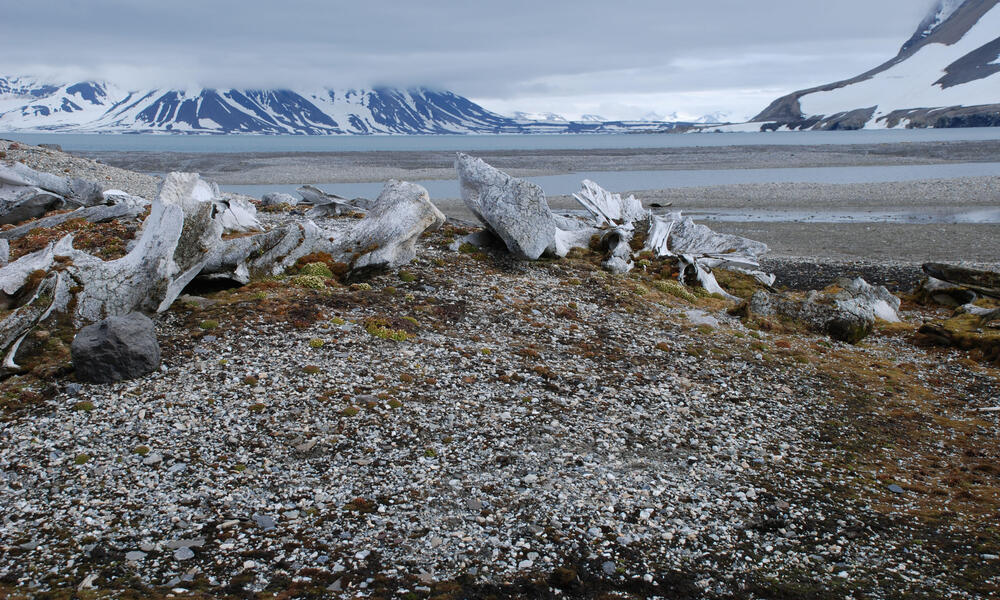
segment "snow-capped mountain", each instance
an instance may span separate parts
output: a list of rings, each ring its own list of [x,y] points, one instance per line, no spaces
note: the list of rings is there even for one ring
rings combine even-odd
[[[601,133],[631,131],[659,131],[669,129],[671,124],[593,120],[573,122],[553,113],[536,114],[520,113],[513,118],[498,115],[457,94],[424,88],[402,89],[385,88],[365,89],[217,89],[209,88],[130,90],[109,82],[88,81],[66,84],[25,77],[0,77],[0,132],[74,132],[222,134],[474,134],[505,133]]]
[[[26,77],[0,78],[0,131],[62,131],[300,134],[355,134],[396,133],[407,134],[494,133],[518,128],[515,123],[453,93],[420,88],[406,90],[390,89],[350,90],[239,90],[235,89],[127,90],[107,82],[82,82],[70,84],[54,84]]]
[[[570,121],[560,114],[549,112],[533,113],[521,111],[515,111],[511,116],[515,121],[521,121],[551,123],[567,123]]]
[[[778,99],[752,120],[765,129],[785,127],[795,129],[855,129],[865,127],[933,127],[1000,126],[1000,24],[1000,0],[938,0],[936,5],[893,59],[855,78],[796,92]]]

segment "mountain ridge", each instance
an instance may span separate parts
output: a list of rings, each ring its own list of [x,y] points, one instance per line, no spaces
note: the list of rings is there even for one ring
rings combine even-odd
[[[532,120],[526,112],[510,118],[490,111],[470,100],[452,92],[422,87],[403,89],[380,87],[365,89],[265,89],[207,88],[130,90],[105,81],[58,83],[30,77],[0,77],[0,132],[20,132],[240,134],[355,135],[399,134],[607,133],[633,131],[669,131],[674,123],[556,119]]]
[[[911,127],[1000,126],[1000,89],[995,78],[990,81],[992,89],[982,83],[1000,71],[1000,36],[1000,12],[997,8],[999,0],[940,0],[903,45],[897,55],[884,63],[855,77],[791,93],[776,100],[750,121],[765,129],[856,129],[864,127],[894,127],[900,125]]]

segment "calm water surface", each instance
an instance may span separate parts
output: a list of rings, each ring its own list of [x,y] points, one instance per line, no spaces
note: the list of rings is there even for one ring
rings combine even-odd
[[[1000,128],[957,128],[953,129],[922,129],[743,133],[559,135],[324,136],[193,135],[77,134],[54,134],[0,133],[0,138],[16,140],[31,144],[54,143],[69,151],[126,151],[227,153],[272,152],[439,151],[544,150],[711,147],[757,145],[835,145],[915,142],[978,141],[1000,140]]]

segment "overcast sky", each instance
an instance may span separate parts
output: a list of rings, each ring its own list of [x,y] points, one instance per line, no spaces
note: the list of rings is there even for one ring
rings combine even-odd
[[[554,111],[575,118],[590,112],[609,118],[638,118],[650,113],[694,116],[721,111],[748,118],[781,94],[855,75],[893,57],[930,8],[933,0],[618,0],[606,2],[547,0],[519,0],[490,2],[429,0],[175,0],[152,2],[141,0],[0,0],[0,73],[105,78],[133,87],[188,85],[227,86],[345,87],[426,85],[447,89],[474,99],[495,112]]]

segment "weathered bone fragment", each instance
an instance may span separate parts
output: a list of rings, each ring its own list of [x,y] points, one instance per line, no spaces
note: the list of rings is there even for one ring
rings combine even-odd
[[[476,158],[459,153],[456,160],[456,167],[459,177],[463,202],[485,227],[503,239],[509,251],[519,258],[531,260],[537,259],[547,250],[555,250],[557,229],[555,220],[541,188],[530,182],[512,177]]]
[[[615,227],[606,231],[601,241],[602,246],[608,249],[607,258],[602,262],[602,266],[609,271],[616,274],[622,274],[631,271],[634,265],[630,243],[635,233],[633,225],[629,224]]]
[[[198,276],[207,279],[226,279],[242,284],[248,283],[253,277],[271,276],[280,274],[293,265],[301,257],[314,252],[331,252],[333,248],[321,230],[311,221],[301,224],[291,224],[256,235],[236,238],[224,241],[211,256]]]
[[[986,308],[977,306],[973,304],[968,304],[960,307],[956,310],[956,314],[967,314],[972,315],[978,318],[982,325],[986,325],[995,320],[1000,320],[1000,308]]]
[[[57,195],[35,187],[16,187],[0,184],[0,224],[14,224],[39,217],[50,211],[63,209],[67,205],[65,199]]]
[[[254,276],[277,275],[293,265],[300,257],[317,252],[329,253],[335,260],[348,264],[352,272],[371,269],[399,267],[416,257],[416,242],[424,231],[441,227],[446,217],[430,202],[428,192],[419,185],[390,179],[364,219],[351,222],[348,229],[336,232],[332,242],[329,233],[321,229],[311,221],[301,224],[294,224],[257,235],[228,240],[214,253],[201,275],[207,278],[223,278],[246,284]]]
[[[590,180],[582,180],[583,189],[573,196],[595,219],[597,226],[613,226],[636,222],[646,218],[648,211],[644,209],[640,201],[631,195],[623,199],[620,194],[611,193]]]
[[[923,271],[930,277],[946,282],[964,287],[984,295],[1000,299],[1000,272],[975,269],[959,266],[936,263],[927,263],[922,266]]]
[[[256,215],[256,209],[253,204],[245,199],[236,197],[216,197],[214,202],[218,211],[216,218],[223,227],[225,233],[245,233],[251,231],[260,231],[262,227]]]
[[[296,190],[302,197],[304,202],[313,205],[312,209],[305,214],[310,219],[334,216],[340,216],[365,210],[354,205],[346,199],[334,194],[330,194],[310,185],[304,185]]]
[[[9,300],[31,293],[0,326],[0,349],[8,355],[5,362],[11,369],[21,339],[35,325],[51,316],[65,314],[77,326],[137,310],[148,312],[165,310],[202,268],[213,250],[221,243],[222,226],[212,218],[213,204],[204,200],[211,199],[212,187],[193,174],[172,173],[164,182],[159,195],[142,227],[137,243],[127,255],[114,261],[105,261],[72,247],[72,236],[67,236],[42,250],[25,256],[0,270],[0,288]],[[24,289],[36,270],[47,272],[34,292]]]
[[[55,227],[70,220],[81,219],[93,223],[101,223],[119,219],[135,219],[144,212],[144,208],[132,204],[122,203],[121,204],[105,205],[79,208],[74,211],[49,216],[6,230],[0,231],[0,239],[11,240],[18,239],[37,229]]]
[[[416,244],[423,231],[439,229],[447,219],[430,201],[428,191],[420,185],[391,179],[384,187],[379,197],[370,204],[368,215],[349,231],[344,241],[338,243],[343,253],[350,253],[353,258],[349,263],[352,271],[398,267],[410,262],[416,257]]]
[[[21,163],[13,162],[0,163],[0,187],[7,186],[11,188],[37,188],[61,197],[66,201],[68,207],[92,206],[104,202],[101,185],[79,178],[66,178],[35,170]]]
[[[853,279],[841,278],[836,281],[835,287],[828,291],[812,291],[802,300],[789,295],[757,291],[750,299],[734,309],[734,313],[744,317],[753,316],[767,317],[782,316],[804,324],[812,331],[827,334],[840,341],[855,343],[867,336],[871,331],[877,319],[893,322],[899,322],[898,309],[901,301],[882,286],[872,286],[860,278]]]
[[[261,198],[261,205],[266,207],[271,206],[278,206],[282,204],[286,204],[293,207],[299,203],[299,199],[287,193],[275,192],[270,192],[264,194]]]

